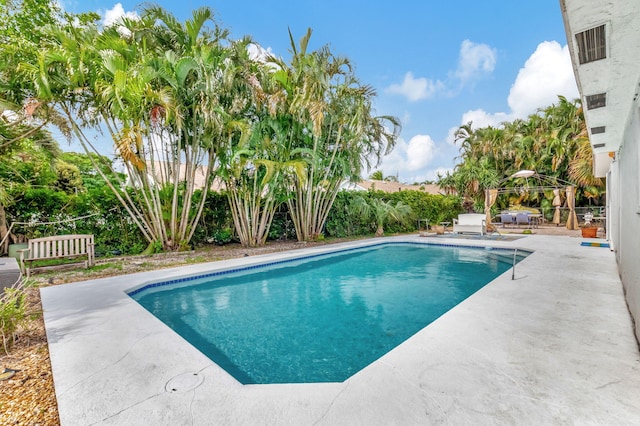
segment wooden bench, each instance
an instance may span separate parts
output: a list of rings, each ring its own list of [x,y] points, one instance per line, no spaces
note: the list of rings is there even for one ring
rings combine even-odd
[[[455,217],[453,220],[453,233],[477,233],[483,235],[487,232],[486,221],[486,216],[483,214],[471,213],[466,214],[459,214],[457,220]]]
[[[61,259],[73,259],[86,256],[86,260],[81,261],[86,267],[93,266],[95,257],[94,252],[94,235],[61,235],[33,239],[29,240],[27,249],[19,250],[20,256],[20,267],[23,273],[28,278],[32,269],[31,264],[35,261]]]

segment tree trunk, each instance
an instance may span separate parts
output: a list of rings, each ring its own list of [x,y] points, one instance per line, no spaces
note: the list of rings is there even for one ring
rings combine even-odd
[[[0,255],[4,255],[8,253],[9,238],[4,239],[7,235],[8,231],[6,220],[6,215],[4,206],[0,203],[0,241],[4,241],[0,249]]]

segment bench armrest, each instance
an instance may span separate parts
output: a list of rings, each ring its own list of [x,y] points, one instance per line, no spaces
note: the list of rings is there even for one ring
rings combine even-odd
[[[29,255],[30,250],[31,249],[28,248],[24,249],[20,249],[16,251],[20,255],[19,258],[20,268],[22,273],[25,273],[25,260],[28,260],[30,256]]]

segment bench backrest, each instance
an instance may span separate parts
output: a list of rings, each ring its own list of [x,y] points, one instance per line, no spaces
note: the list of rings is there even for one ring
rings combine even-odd
[[[471,213],[467,214],[462,214],[458,215],[458,225],[483,225],[484,221],[486,220],[486,216],[484,214]]]
[[[66,257],[85,255],[93,256],[94,235],[64,235],[47,237],[32,239],[28,241],[29,259],[42,259]]]

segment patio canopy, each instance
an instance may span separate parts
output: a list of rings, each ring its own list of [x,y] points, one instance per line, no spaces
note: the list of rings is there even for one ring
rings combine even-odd
[[[569,211],[569,215],[566,225],[566,229],[575,230],[579,229],[577,216],[575,210],[575,185],[557,178],[541,175],[531,170],[521,170],[501,180],[496,188],[490,188],[485,190],[485,211],[487,224],[491,223],[491,208],[495,203],[499,194],[514,193],[520,193],[523,191],[534,191],[538,192],[553,191],[554,195],[553,204],[555,208],[553,223],[560,224],[561,191],[565,190],[567,204]],[[508,187],[502,186],[510,179],[525,179],[524,185]]]

